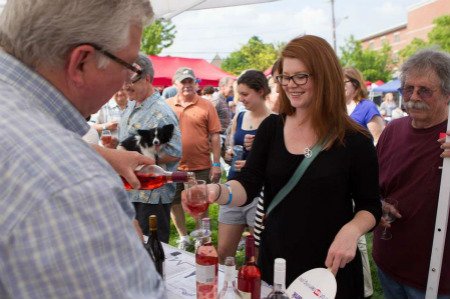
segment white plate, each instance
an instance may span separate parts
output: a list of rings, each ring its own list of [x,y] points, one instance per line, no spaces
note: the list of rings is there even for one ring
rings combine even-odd
[[[287,291],[289,298],[302,299],[334,299],[336,295],[337,289],[337,285],[336,280],[333,274],[328,270],[324,268],[316,268],[306,272],[302,274],[294,280],[288,288]]]

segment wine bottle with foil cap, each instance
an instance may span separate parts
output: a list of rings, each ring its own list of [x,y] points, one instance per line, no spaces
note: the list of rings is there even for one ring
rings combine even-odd
[[[225,270],[225,274],[223,287],[219,293],[218,299],[241,299],[243,298],[238,289],[237,290],[236,279],[236,270],[235,261],[234,257],[227,257],[225,260],[224,268]]]
[[[246,238],[246,260],[245,264],[240,269],[238,273],[238,289],[241,293],[242,297],[246,299],[260,299],[261,289],[261,273],[259,268],[257,267],[255,257],[255,241],[253,235],[248,235]]]
[[[154,263],[156,269],[163,279],[165,278],[165,256],[163,248],[161,243],[159,240],[157,232],[157,216],[152,214],[149,218],[149,229],[150,233],[147,242],[146,247],[147,251],[151,251],[153,255],[153,259]]]
[[[144,165],[139,167],[134,171],[141,184],[140,190],[151,190],[156,189],[161,187],[167,183],[177,183],[186,182],[191,180],[195,180],[195,175],[193,172],[179,171],[170,172],[165,170],[157,165]],[[127,182],[125,178],[121,177],[124,184],[125,190],[133,190],[132,186]]]
[[[276,258],[274,262],[273,290],[272,291],[267,297],[267,299],[288,299],[289,297],[286,292],[285,282],[286,274],[286,260],[282,258]]]

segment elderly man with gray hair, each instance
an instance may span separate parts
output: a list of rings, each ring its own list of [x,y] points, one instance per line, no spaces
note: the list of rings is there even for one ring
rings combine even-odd
[[[156,163],[164,168],[168,171],[176,171],[181,155],[181,135],[177,117],[171,108],[161,96],[152,84],[154,77],[154,69],[151,61],[146,54],[140,54],[134,65],[143,72],[130,82],[125,84],[125,88],[129,97],[130,103],[121,120],[119,127],[119,141],[123,141],[127,138],[138,134],[138,130],[146,130],[158,127],[161,128],[167,125],[172,125],[174,129],[170,140],[157,151]],[[148,217],[151,215],[157,215],[158,237],[163,242],[168,243],[170,234],[170,213],[171,205],[175,192],[176,184],[166,184],[160,188],[153,190],[130,190],[130,198],[136,210],[136,218],[145,235],[150,235]]]
[[[219,82],[219,90],[213,94],[212,102],[215,107],[219,117],[221,124],[222,129],[220,133],[224,135],[231,122],[231,112],[227,102],[227,98],[233,94],[233,84],[235,80],[230,77],[223,77]]]
[[[391,213],[391,218],[383,218],[374,233],[373,257],[378,267],[378,273],[386,299],[417,298],[424,298],[430,261],[442,171],[443,156],[448,155],[448,150],[444,154],[438,139],[446,131],[450,98],[450,54],[435,50],[422,50],[408,59],[401,68],[401,90],[408,116],[391,121],[381,135],[377,147],[379,163],[379,179],[381,195],[384,200],[383,211]],[[439,299],[450,299],[450,237],[447,231],[439,288]],[[392,237],[382,239],[383,233],[387,230]],[[396,205],[388,204],[395,199]]]
[[[0,298],[166,298],[164,286],[132,224],[135,213],[116,170],[136,187],[140,185],[132,170],[139,164],[151,164],[152,160],[136,153],[106,149],[97,149],[103,157],[80,138],[90,129],[84,118],[97,111],[133,75],[139,75],[141,71],[132,65],[138,55],[142,30],[154,15],[149,1],[137,0],[38,0],[8,0],[0,17],[0,100],[2,104],[0,115],[2,145],[0,151],[2,162],[0,166],[0,229],[2,236],[0,243]]]

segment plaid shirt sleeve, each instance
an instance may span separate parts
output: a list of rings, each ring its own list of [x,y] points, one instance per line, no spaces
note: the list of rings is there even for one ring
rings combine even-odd
[[[163,285],[161,279],[155,270],[152,262],[139,240],[132,226],[130,216],[124,214],[124,210],[117,198],[123,197],[123,190],[113,187],[114,182],[97,176],[59,191],[51,198],[45,200],[17,226],[9,237],[15,241],[10,243],[8,256],[2,258],[2,272],[8,275],[8,279],[11,283],[6,286],[11,297],[18,298],[165,298]],[[5,298],[4,294],[0,293],[0,297]]]

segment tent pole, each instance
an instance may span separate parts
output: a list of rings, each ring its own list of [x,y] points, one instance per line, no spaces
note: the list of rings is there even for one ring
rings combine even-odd
[[[437,298],[442,263],[445,244],[448,221],[449,217],[450,197],[450,158],[444,158],[443,165],[439,197],[434,234],[430,264],[426,292],[426,299],[432,299]],[[447,125],[447,130],[450,130],[450,121]],[[447,136],[446,141],[450,142],[450,137]],[[449,104],[449,110],[450,108],[450,102]]]

